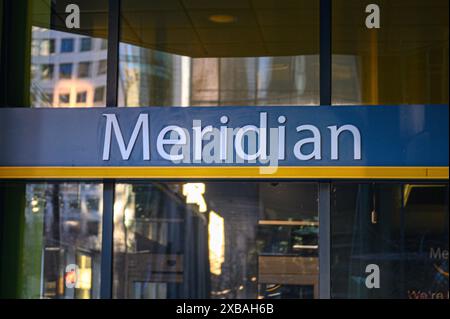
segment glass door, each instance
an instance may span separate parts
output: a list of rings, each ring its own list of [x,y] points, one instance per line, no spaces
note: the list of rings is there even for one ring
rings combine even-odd
[[[284,182],[207,182],[171,183],[145,182],[117,184],[114,210],[114,298],[244,298],[249,299],[318,298],[318,185],[314,183]]]
[[[382,298],[405,299],[448,299],[449,287],[448,249],[449,235],[448,184],[412,183],[333,183],[331,197],[331,274],[332,282],[331,292],[333,298]],[[371,280],[367,281],[370,273]]]

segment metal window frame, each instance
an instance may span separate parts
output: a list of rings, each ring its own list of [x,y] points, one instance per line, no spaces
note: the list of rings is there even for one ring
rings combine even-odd
[[[330,212],[331,182],[319,182],[319,266],[319,299],[331,299],[331,294],[331,227]],[[331,34],[332,30],[332,0],[320,0],[319,18],[320,32],[319,38],[320,44],[320,62],[319,66],[320,70],[320,106],[332,105],[332,38]]]
[[[102,243],[101,262],[101,276],[100,299],[113,299],[113,249],[114,233],[113,212],[116,179],[104,179],[103,185]],[[319,182],[319,290],[319,299],[329,299],[331,287],[330,276],[330,248],[331,244],[330,235],[330,194],[331,184],[327,182]],[[118,107],[119,54],[120,50],[120,20],[121,0],[108,0],[108,47],[107,58],[106,107]],[[331,18],[332,0],[320,0],[319,18],[320,32],[319,38],[320,46],[319,54],[320,58],[320,106],[331,105]]]
[[[100,298],[105,299],[112,299],[113,282],[114,228],[114,213],[115,183],[115,179],[105,179],[103,182],[103,201],[102,224],[102,240],[100,286]],[[107,64],[106,95],[106,107],[118,107],[118,89],[119,67],[120,33],[120,0],[108,0],[108,29]]]

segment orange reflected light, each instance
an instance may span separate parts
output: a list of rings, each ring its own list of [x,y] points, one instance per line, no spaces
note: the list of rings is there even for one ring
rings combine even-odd
[[[217,14],[213,15],[210,15],[208,19],[213,22],[216,23],[231,23],[235,21],[236,19],[234,16],[225,14]]]
[[[183,185],[183,195],[186,196],[186,203],[189,204],[194,204],[198,205],[200,213],[201,212],[206,212],[207,208],[206,202],[203,196],[205,192],[205,184],[203,183],[187,183]]]
[[[214,211],[210,211],[209,216],[208,232],[209,238],[208,242],[209,252],[210,268],[210,272],[215,275],[221,275],[221,267],[224,261],[225,248],[224,229],[224,219]]]
[[[93,103],[94,90],[95,90],[94,86],[90,81],[77,79],[70,80],[59,80],[55,86],[54,91],[54,107],[66,107],[89,106],[93,106],[94,102]],[[86,92],[86,101],[81,103],[77,103],[76,99],[77,93]],[[61,102],[59,99],[61,94],[69,94],[69,102]]]
[[[77,278],[76,271],[74,270],[70,270],[72,271],[67,272],[65,276],[65,279],[66,285],[72,285],[76,283]]]

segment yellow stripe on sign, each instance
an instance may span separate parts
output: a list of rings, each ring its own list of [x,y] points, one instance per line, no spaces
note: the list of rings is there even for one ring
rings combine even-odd
[[[449,167],[377,167],[349,166],[341,167],[319,166],[271,167],[244,166],[210,167],[205,166],[189,167],[153,167],[55,167],[46,167],[0,167],[0,179],[85,179],[104,178],[135,179],[151,178],[164,179],[212,179],[216,178],[233,179],[261,179],[265,178],[272,179],[431,179],[449,179]]]

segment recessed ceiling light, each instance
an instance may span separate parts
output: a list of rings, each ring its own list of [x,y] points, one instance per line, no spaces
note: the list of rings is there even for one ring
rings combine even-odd
[[[213,22],[216,23],[230,23],[234,22],[236,18],[235,17],[231,15],[221,14],[217,14],[215,15],[210,15],[208,19]]]

